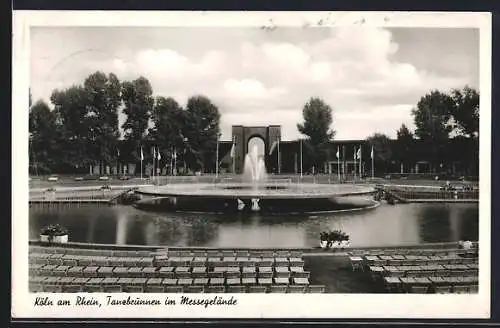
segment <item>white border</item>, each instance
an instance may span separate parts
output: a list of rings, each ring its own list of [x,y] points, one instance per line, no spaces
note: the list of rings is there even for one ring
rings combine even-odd
[[[12,156],[13,179],[12,190],[12,316],[48,318],[62,317],[115,318],[126,317],[151,318],[368,318],[490,318],[490,215],[491,110],[491,13],[334,12],[181,12],[53,11],[14,11],[13,16],[13,65]],[[30,295],[27,289],[28,269],[28,107],[30,37],[29,32],[32,26],[218,26],[238,27],[316,26],[351,25],[398,27],[470,27],[480,28],[480,90],[481,96],[480,137],[480,219],[479,223],[480,247],[480,286],[478,295],[415,295],[323,294],[295,295],[251,294],[237,295],[238,305],[222,307],[181,306],[133,307],[33,307],[35,295]],[[54,299],[65,298],[74,299],[77,295],[52,294]],[[167,295],[141,294],[144,298],[160,297],[164,299]],[[94,298],[104,299],[105,294],[92,294]],[[180,299],[180,295],[169,295],[168,298]]]

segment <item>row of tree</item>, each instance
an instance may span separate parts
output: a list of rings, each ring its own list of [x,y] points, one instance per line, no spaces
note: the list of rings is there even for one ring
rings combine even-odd
[[[391,140],[386,134],[376,133],[366,139],[367,149],[374,148],[374,160],[379,171],[387,171],[396,164],[402,164],[406,169],[422,159],[428,162],[430,171],[435,171],[441,168],[443,164],[448,162],[451,149],[450,139],[462,140],[464,145],[468,145],[468,149],[461,149],[462,153],[460,159],[466,163],[468,173],[477,175],[479,154],[479,93],[474,89],[466,86],[461,89],[454,89],[447,93],[436,90],[431,91],[420,99],[412,111],[413,120],[416,128],[413,132],[404,124],[397,130],[397,140]],[[298,130],[306,137],[305,143],[308,154],[308,164],[322,169],[324,161],[328,158],[333,159],[332,152],[337,151],[330,146],[334,137],[332,107],[319,98],[311,98],[303,109],[303,122],[297,125]],[[416,146],[419,142],[421,147],[428,150],[423,159],[416,150]]]
[[[220,111],[209,98],[199,95],[190,97],[183,108],[174,98],[155,97],[150,82],[144,76],[131,81],[120,81],[116,75],[96,72],[87,77],[81,85],[75,85],[63,90],[53,90],[50,99],[53,109],[46,102],[39,100],[32,104],[30,93],[30,110],[29,117],[31,169],[43,173],[84,173],[91,166],[112,166],[117,163],[139,163],[142,149],[146,161],[151,162],[152,156],[149,150],[154,146],[161,150],[164,160],[176,155],[178,163],[182,162],[192,171],[212,172],[215,168],[217,139],[220,133]],[[433,168],[446,161],[450,137],[466,140],[473,144],[469,154],[464,155],[472,171],[477,171],[479,124],[479,93],[469,86],[446,93],[435,90],[423,96],[418,102],[412,112],[416,129],[412,132],[404,123],[397,132],[397,140],[393,141],[386,135],[377,133],[367,138],[365,144],[373,146],[377,168],[389,169],[392,163],[400,163],[408,166],[419,160],[427,160]],[[303,106],[303,122],[297,124],[298,131],[304,135],[305,170],[315,167],[318,172],[326,160],[334,158],[336,150],[330,147],[335,135],[332,107],[319,98],[312,98]],[[430,151],[425,158],[418,158],[415,149],[416,139]],[[123,136],[121,136],[118,116],[121,111],[126,118],[122,125]]]
[[[170,156],[174,153],[193,170],[203,170],[215,162],[215,151],[219,128],[220,114],[218,108],[207,97],[199,95],[189,98],[184,109],[173,98],[154,97],[152,86],[146,78],[140,77],[132,81],[120,81],[114,73],[107,75],[101,72],[95,72],[85,79],[83,85],[75,85],[63,90],[54,90],[50,98],[54,110],[45,102],[40,100],[32,104],[30,95],[29,128],[30,132],[30,157],[32,164],[32,169],[42,173],[54,172],[63,173],[84,172],[90,166],[112,166],[118,162],[135,163],[140,161],[142,148],[146,160],[151,157],[149,150],[153,145],[165,152],[164,156]],[[125,116],[125,121],[121,126],[124,132],[121,140],[118,115],[121,110]]]

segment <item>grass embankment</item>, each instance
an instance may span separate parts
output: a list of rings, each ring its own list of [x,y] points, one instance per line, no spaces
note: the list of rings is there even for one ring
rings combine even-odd
[[[354,272],[351,267],[348,256],[338,255],[333,256],[331,255],[304,256],[304,270],[311,272],[310,281],[310,285],[322,285],[326,286],[326,293],[381,293],[379,286],[358,271]]]

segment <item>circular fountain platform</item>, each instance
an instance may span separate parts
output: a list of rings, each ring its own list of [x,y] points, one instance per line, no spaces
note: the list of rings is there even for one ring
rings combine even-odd
[[[262,183],[256,184],[239,182],[241,183],[196,184],[177,184],[158,186],[150,186],[141,188],[136,192],[143,199],[136,203],[136,207],[144,209],[198,212],[245,212],[273,214],[278,213],[309,213],[330,212],[372,208],[378,204],[369,197],[375,190],[373,187],[356,185],[340,184],[336,185],[328,184],[302,184],[277,182],[271,183]]]

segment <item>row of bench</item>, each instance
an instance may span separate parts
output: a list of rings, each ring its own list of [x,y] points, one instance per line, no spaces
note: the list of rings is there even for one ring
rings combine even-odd
[[[62,266],[33,264],[29,266],[29,275],[35,275],[81,277],[142,277],[175,278],[191,278],[216,277],[235,278],[242,277],[247,278],[256,277],[267,278],[278,277],[309,278],[311,272],[305,271],[303,267],[222,267],[209,268],[205,267],[132,267],[89,266],[85,267],[81,266],[72,266],[60,265]]]
[[[374,266],[369,267],[372,276],[382,276],[405,277],[415,277],[438,276],[478,276],[478,268],[476,263],[472,265],[437,265],[415,266]]]
[[[304,266],[304,259],[292,257],[288,258],[284,257],[270,258],[244,257],[224,257],[222,258],[214,257],[121,257],[87,256],[79,255],[57,254],[39,254],[36,253],[29,256],[29,262],[35,264],[63,265],[74,266],[124,266],[128,267],[139,266],[187,266],[191,267],[206,266],[216,267],[219,266],[245,266],[249,267],[256,266],[285,266],[289,267]]]
[[[426,294],[430,293],[443,294],[449,294],[453,293],[458,294],[469,294],[478,293],[478,284],[473,284],[471,285],[459,285],[435,286],[434,288],[431,286],[412,286],[410,290],[406,290],[405,292],[411,293]]]
[[[468,293],[477,291],[479,267],[478,263],[477,250],[449,249],[430,249],[426,250],[412,249],[402,250],[373,250],[361,253],[357,252],[351,253],[349,258],[353,271],[361,272],[388,293]]]
[[[267,257],[302,257],[304,251],[296,250],[240,250],[236,249],[232,250],[217,250],[195,249],[188,249],[184,250],[172,249],[140,250],[121,250],[103,249],[81,248],[71,248],[51,246],[40,246],[30,245],[29,250],[30,254],[42,253],[53,254],[81,255],[92,256],[119,257],[142,257],[161,256],[166,255],[172,257],[232,257],[258,257],[262,258]]]
[[[425,248],[419,249],[405,248],[397,249],[399,248],[389,249],[368,249],[364,250],[360,249],[349,251],[348,254],[350,256],[390,256],[394,255],[401,256],[399,255],[422,256],[430,256],[451,254],[454,255],[464,256],[464,257],[477,255],[478,251],[477,243],[473,243],[474,248],[470,250],[466,250],[459,248]]]
[[[465,258],[458,256],[449,255],[443,256],[407,256],[395,255],[393,256],[363,256],[365,257],[351,256],[349,259],[353,270],[363,270],[371,266],[394,266],[392,267],[400,266],[424,266],[432,265],[436,266],[453,265],[473,265],[478,263],[478,258]]]
[[[307,278],[221,278],[183,278],[179,279],[163,278],[134,278],[128,277],[124,278],[110,277],[96,277],[92,278],[86,277],[66,277],[44,276],[34,276],[29,278],[29,282],[33,284],[39,284],[43,283],[48,284],[65,285],[70,284],[93,285],[127,285],[150,286],[173,286],[180,285],[184,286],[195,285],[199,286],[218,285],[298,285],[305,286],[309,285],[309,279]]]
[[[385,277],[383,281],[384,285],[386,291],[394,293],[440,293],[477,293],[479,280],[477,276],[473,277],[394,277]]]
[[[203,286],[199,285],[174,285],[170,286],[146,285],[147,286],[129,284],[119,285],[99,285],[77,284],[71,284],[31,283],[29,287],[30,292],[69,293],[89,292],[92,293],[120,293],[124,292],[131,293],[325,293],[325,287],[318,285],[233,285],[226,286],[222,285]]]

